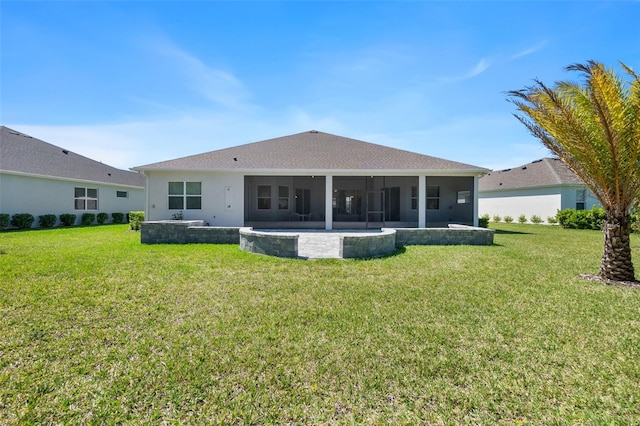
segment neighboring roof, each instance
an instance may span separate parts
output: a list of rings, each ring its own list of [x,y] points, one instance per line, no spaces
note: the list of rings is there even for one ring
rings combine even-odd
[[[155,170],[193,170],[201,171],[214,170],[237,171],[266,170],[381,170],[429,170],[447,172],[468,172],[481,173],[489,171],[479,167],[438,158],[312,130],[296,134],[209,152],[201,154],[136,167],[132,170],[150,171]]]
[[[0,126],[0,171],[5,172],[76,180],[129,186],[144,187],[144,178],[141,174],[112,167],[88,158],[3,126]]]
[[[544,158],[524,165],[519,167],[498,171],[493,171],[482,176],[479,180],[479,192],[501,190],[550,186],[561,185],[575,185],[584,184],[578,176],[565,165],[562,161],[557,158]]]

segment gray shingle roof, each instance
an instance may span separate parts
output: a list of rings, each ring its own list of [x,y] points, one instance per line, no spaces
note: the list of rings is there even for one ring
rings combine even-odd
[[[498,171],[493,171],[483,176],[479,180],[479,192],[501,190],[538,187],[560,185],[566,185],[583,184],[579,177],[572,171],[560,160],[556,158],[545,158],[532,162],[519,167]]]
[[[312,130],[305,132],[176,159],[135,167],[134,170],[228,170],[319,170],[429,170],[447,172],[487,172],[483,168],[357,140]]]
[[[10,172],[49,177],[63,178],[91,182],[97,182],[140,187],[144,187],[144,177],[138,173],[119,169],[109,166],[11,129],[0,125],[0,171]]]

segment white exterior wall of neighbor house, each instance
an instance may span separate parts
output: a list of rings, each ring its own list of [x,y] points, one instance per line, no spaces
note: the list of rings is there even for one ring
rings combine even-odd
[[[479,194],[479,216],[489,214],[491,219],[496,215],[501,217],[510,216],[517,222],[519,216],[524,214],[529,222],[532,215],[538,215],[544,222],[549,217],[555,216],[559,210],[567,208],[575,209],[577,205],[577,192],[584,190],[585,186],[566,186],[560,187],[553,187],[496,191],[486,191]],[[594,206],[599,206],[597,199],[586,189],[585,204],[585,209],[590,209]]]
[[[111,213],[126,213],[133,210],[142,210],[144,206],[144,188],[139,187],[69,180],[4,173],[0,173],[0,213],[5,213],[11,215],[21,213],[31,213],[35,219],[33,227],[38,227],[38,215],[53,214],[57,216],[68,213],[76,214],[78,224],[82,213],[94,213],[104,212],[109,214],[109,223],[111,219]],[[75,187],[98,189],[98,210],[75,210]],[[117,191],[127,192],[127,197],[117,197]]]
[[[205,173],[191,172],[170,172],[154,171],[145,173],[147,180],[147,196],[145,212],[145,219],[150,221],[171,219],[173,215],[182,212],[184,220],[203,220],[212,226],[235,227],[240,227],[244,225],[244,175],[239,173],[223,173],[209,172]],[[169,196],[168,192],[169,182],[201,182],[201,209],[169,209]]]

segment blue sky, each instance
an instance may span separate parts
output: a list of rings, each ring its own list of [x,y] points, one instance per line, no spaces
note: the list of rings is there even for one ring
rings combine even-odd
[[[593,59],[617,68],[619,60],[640,71],[640,1],[437,2],[433,1],[323,2],[109,1],[105,2],[0,1],[0,123],[121,169],[314,129],[493,169],[516,166],[550,155],[512,115],[516,111],[504,93],[530,85],[535,77],[549,84],[557,80],[575,80],[577,75],[564,72],[564,66]]]

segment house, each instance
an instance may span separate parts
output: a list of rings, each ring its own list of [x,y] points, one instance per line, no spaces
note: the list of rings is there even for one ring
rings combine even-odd
[[[144,206],[144,177],[138,173],[118,169],[87,158],[4,126],[0,126],[0,212],[11,215],[19,213],[31,213],[35,219],[33,226],[38,227],[38,216],[48,214],[76,214],[78,224],[82,214],[86,212],[93,213],[106,212],[110,218],[112,213],[126,213],[132,210],[142,210]]]
[[[132,168],[146,175],[146,220],[153,221],[181,218],[187,220],[203,220],[211,226],[230,227],[342,229],[359,229],[389,227],[445,227],[451,223],[477,225],[477,193],[478,177],[489,170],[478,167],[312,130],[305,132]]]
[[[479,179],[479,209],[480,215],[488,214],[491,218],[496,215],[503,217],[510,216],[515,220],[523,214],[529,221],[533,215],[537,215],[544,221],[549,217],[554,217],[558,210],[569,208],[580,210],[599,206],[599,202],[579,177],[557,158],[544,158],[515,168],[487,173]]]

